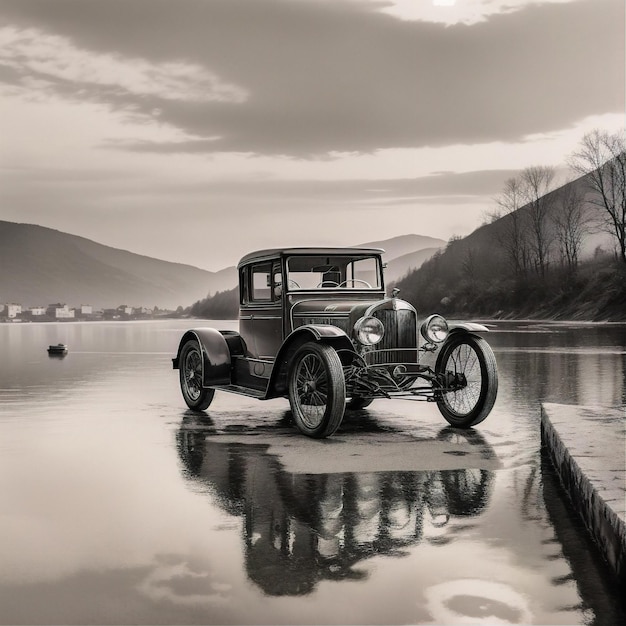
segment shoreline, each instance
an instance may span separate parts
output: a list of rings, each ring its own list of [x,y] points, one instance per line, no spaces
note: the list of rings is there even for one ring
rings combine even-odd
[[[593,320],[574,318],[576,319],[561,319],[523,316],[519,317],[492,317],[465,315],[453,315],[444,315],[448,321],[469,321],[486,324],[508,323],[513,324],[526,323],[571,326],[608,325],[626,325],[626,317],[623,319]],[[186,316],[181,316],[172,314],[155,317],[141,317],[125,319],[105,319],[101,318],[95,319],[80,318],[70,319],[49,319],[43,320],[21,319],[0,319],[0,325],[45,324],[100,323],[98,322],[117,323],[177,320],[222,321],[237,322],[239,318],[217,318]]]

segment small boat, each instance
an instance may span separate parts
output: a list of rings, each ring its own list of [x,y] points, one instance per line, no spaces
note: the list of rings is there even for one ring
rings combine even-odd
[[[68,348],[67,350],[67,345],[62,343],[61,343],[54,345],[50,345],[47,350],[50,356],[51,355],[63,355],[67,354]]]

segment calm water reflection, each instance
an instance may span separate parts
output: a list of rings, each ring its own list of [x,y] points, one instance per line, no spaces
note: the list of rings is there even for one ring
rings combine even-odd
[[[262,402],[220,393],[204,419],[185,412],[170,360],[186,322],[0,325],[0,494],[0,623],[301,624],[483,623],[624,624],[625,614],[597,556],[540,453],[539,402],[621,405],[625,404],[626,326],[498,323],[488,338],[496,353],[501,379],[499,396],[492,415],[474,432],[450,430],[431,404],[376,401],[369,409],[349,416],[336,436],[324,443],[302,438],[291,425],[286,401]],[[71,349],[65,358],[49,358],[44,348],[62,341]]]
[[[479,514],[487,506],[495,473],[478,467],[448,470],[321,473],[314,474],[286,472],[275,455],[269,454],[266,445],[249,445],[223,442],[221,437],[190,430],[190,419],[185,421],[179,435],[179,450],[187,475],[207,487],[224,510],[243,518],[245,564],[248,577],[270,595],[302,595],[312,592],[320,580],[362,580],[368,576],[366,570],[358,568],[361,562],[375,555],[403,556],[405,548],[425,540],[434,545],[451,541],[453,536],[440,531],[456,518],[469,518]],[[478,433],[459,434],[451,429],[443,429],[436,439],[415,441],[412,454],[432,454],[432,447],[439,445],[439,455],[475,455],[474,464],[495,467],[495,454]],[[393,457],[397,441],[388,441],[375,454]],[[471,445],[459,445],[459,438]]]

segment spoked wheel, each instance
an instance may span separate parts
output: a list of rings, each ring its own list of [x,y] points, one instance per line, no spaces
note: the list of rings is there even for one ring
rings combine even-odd
[[[344,375],[341,362],[335,350],[328,345],[308,342],[299,349],[294,356],[289,375],[289,398],[293,416],[297,427],[305,435],[316,438],[323,438],[332,435],[338,428],[344,415],[346,396]]]
[[[215,393],[214,389],[203,388],[202,383],[202,358],[201,348],[197,340],[191,339],[183,345],[180,357],[179,374],[181,391],[184,399],[188,407],[196,411],[204,411],[211,403]]]
[[[480,337],[470,334],[460,334],[444,344],[438,357],[435,368],[437,374],[450,375],[455,377],[460,386],[456,391],[443,392],[437,400],[438,407],[444,418],[453,426],[461,428],[468,428],[483,421],[490,412],[496,400],[498,384],[497,368],[495,357],[488,343]]]

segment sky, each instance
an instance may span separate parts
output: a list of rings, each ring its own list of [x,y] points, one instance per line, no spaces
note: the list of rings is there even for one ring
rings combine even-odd
[[[0,0],[0,220],[38,224],[153,257],[215,271],[234,264],[247,252],[272,246],[352,245],[413,233],[446,239],[469,234],[485,220],[506,180],[530,165],[554,165],[566,180],[565,162],[585,133],[595,128],[616,132],[625,125],[624,2],[615,0]]]

